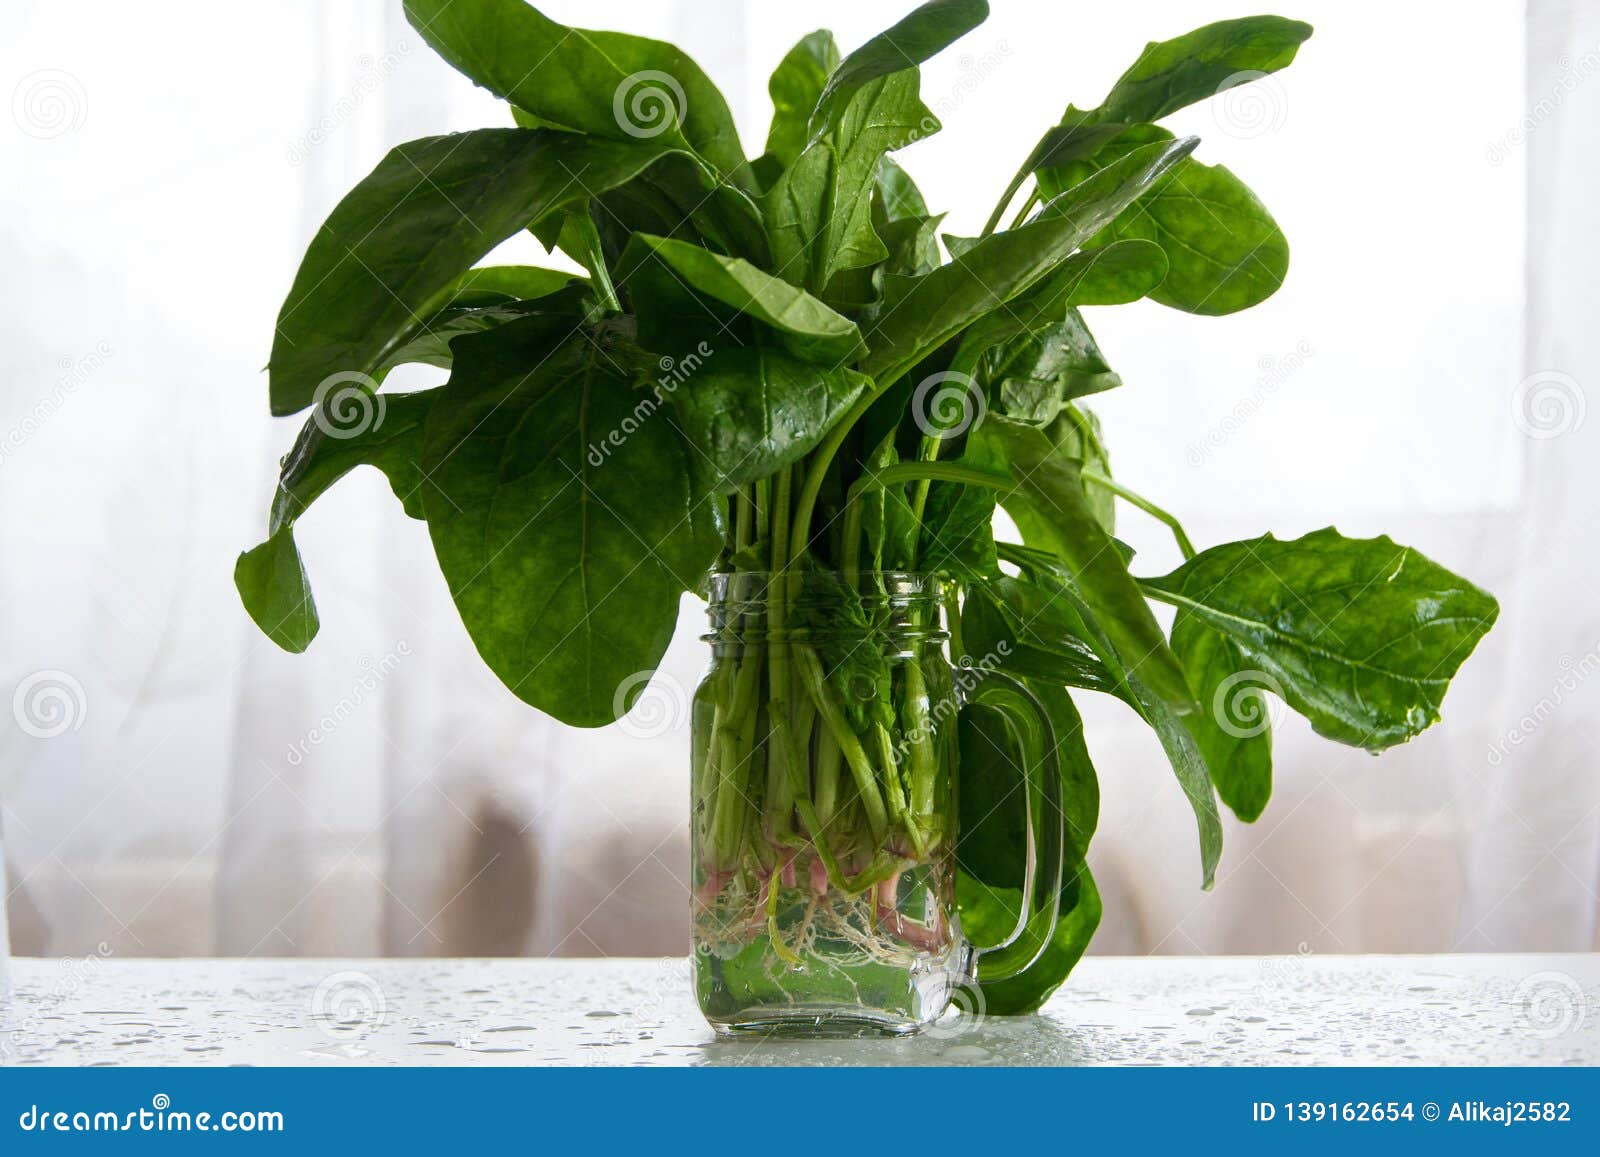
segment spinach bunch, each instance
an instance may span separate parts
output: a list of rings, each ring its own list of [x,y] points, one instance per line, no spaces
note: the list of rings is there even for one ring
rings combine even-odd
[[[308,249],[279,317],[269,370],[272,414],[311,413],[284,463],[265,542],[239,557],[235,579],[248,613],[284,649],[303,651],[319,623],[294,536],[295,521],[328,486],[360,464],[384,471],[407,514],[424,519],[464,625],[485,661],[517,696],[571,725],[602,726],[629,706],[616,693],[661,660],[680,601],[713,570],[835,575],[848,592],[885,570],[933,570],[961,582],[949,620],[958,656],[995,656],[1028,682],[1056,720],[1071,854],[1055,936],[1033,966],[986,992],[990,1012],[1037,1008],[1087,946],[1100,910],[1084,857],[1096,821],[1097,785],[1069,688],[1118,696],[1154,728],[1197,818],[1204,886],[1210,887],[1223,840],[1217,800],[1253,821],[1271,794],[1271,755],[1263,692],[1278,695],[1326,737],[1378,752],[1434,723],[1448,682],[1498,613],[1491,596],[1404,546],[1325,529],[1288,542],[1268,536],[1196,551],[1171,515],[1113,479],[1099,426],[1083,399],[1120,385],[1080,311],[1145,298],[1195,314],[1229,314],[1271,296],[1287,273],[1288,244],[1265,206],[1235,174],[1195,159],[1196,138],[1175,136],[1156,122],[1237,82],[1286,67],[1312,29],[1272,15],[1220,22],[1147,47],[1096,108],[1068,108],[1023,161],[978,238],[949,237],[894,154],[942,127],[921,98],[918,66],[986,18],[984,0],[932,0],[845,57],[825,30],[795,44],[770,79],[775,113],[762,155],[747,160],[722,95],[691,58],[665,42],[562,26],[519,0],[405,0],[407,19],[446,61],[509,104],[515,123],[399,145],[337,205]],[[1009,738],[964,719],[960,902],[969,929],[1006,926],[1003,868],[1021,822],[997,794]],[[1167,576],[1136,578],[1113,520],[1120,499],[1171,525],[1187,561]],[[588,276],[477,262],[523,228],[580,262]],[[770,696],[813,694],[825,716],[831,665],[768,674]],[[446,385],[409,394],[379,392],[388,370],[410,361],[449,369]],[[997,503],[1015,520],[1022,542],[997,543],[990,529]],[[782,830],[806,826],[785,794]],[[1150,603],[1177,608],[1169,637]]]

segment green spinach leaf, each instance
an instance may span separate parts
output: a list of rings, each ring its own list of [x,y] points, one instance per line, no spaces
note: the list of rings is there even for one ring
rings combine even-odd
[[[685,322],[696,332],[704,330],[708,319],[717,331],[726,327],[726,316],[697,302],[691,309],[682,302],[684,291],[710,298],[773,329],[781,342],[796,356],[834,365],[850,362],[865,348],[857,325],[804,291],[738,258],[725,257],[685,242],[641,234],[635,235],[622,259],[623,279],[634,284],[642,341],[652,349],[683,342]],[[655,306],[664,301],[673,307],[657,316]]]
[[[1138,237],[1162,246],[1171,265],[1163,282],[1149,293],[1155,301],[1194,314],[1223,315],[1253,306],[1274,294],[1288,273],[1289,253],[1287,241],[1272,216],[1253,192],[1226,167],[1206,165],[1187,157],[1124,213],[1095,241],[1102,244]],[[1097,163],[1172,136],[1166,130],[1146,125],[1128,129],[1096,155]],[[1059,181],[1080,178],[1087,166],[1080,163],[1061,172],[1041,172],[1041,189],[1053,189]]]
[[[1351,540],[1330,527],[1287,542],[1269,536],[1210,548],[1165,577],[1144,583],[1149,593],[1180,608],[1232,641],[1244,660],[1323,736],[1376,751],[1411,738],[1436,721],[1449,680],[1496,619],[1499,606],[1490,595],[1413,550],[1384,537]]]
[[[680,592],[695,588],[720,549],[716,508],[692,483],[690,452],[665,416],[640,408],[639,383],[655,366],[615,326],[570,332],[539,317],[456,341],[454,371],[426,425],[421,465],[427,477],[422,500],[436,554],[467,629],[486,663],[518,697],[573,726],[595,726],[616,719],[630,705],[617,699],[632,675],[655,668],[673,631]]]
[[[785,56],[769,80],[768,91],[775,107],[766,143],[765,157],[773,159],[779,172],[793,164],[807,142],[809,120],[830,77],[839,66],[840,54],[832,33],[826,30],[817,30],[803,37]]]
[[[671,392],[671,402],[688,444],[697,452],[717,491],[728,492],[770,475],[800,459],[814,447],[865,390],[870,380],[847,368],[833,368],[806,361],[763,342],[753,346],[714,350]]]
[[[1265,15],[1215,22],[1170,40],[1149,43],[1134,64],[1118,79],[1098,111],[1102,120],[1134,123],[1158,120],[1181,108],[1217,94],[1225,85],[1237,84],[1287,67],[1313,30],[1308,23]]]
[[[404,0],[406,19],[436,52],[475,83],[533,115],[541,123],[619,141],[654,140],[669,146],[689,146],[725,177],[744,182],[749,174],[733,120],[722,94],[693,60],[671,44],[627,34],[586,30],[562,25],[521,0]]]
[[[889,29],[877,35],[847,56],[831,75],[811,117],[809,135],[813,142],[830,132],[860,89],[877,79],[905,70],[924,62],[983,22],[988,16],[987,0],[929,0]]]
[[[892,381],[970,323],[994,311],[1059,268],[1075,250],[1119,214],[1175,163],[1194,148],[1194,139],[1160,143],[1134,150],[1048,203],[1030,224],[987,237],[955,260],[922,277],[891,280],[888,304],[867,337],[870,351],[860,368],[879,382]]]
[[[1176,617],[1170,642],[1188,674],[1201,708],[1184,720],[1195,740],[1219,795],[1241,821],[1252,822],[1260,816],[1272,792],[1271,724],[1265,687],[1259,673],[1253,673],[1238,648],[1227,636],[1213,630],[1191,612],[1181,611]]]
[[[630,178],[663,155],[661,146],[639,142],[618,143],[547,131],[488,129],[415,141],[396,147],[333,211],[309,247],[280,314],[269,368],[272,413],[286,416],[308,407],[331,374],[376,374],[422,330],[422,320],[445,306],[455,294],[457,279],[498,244],[533,221],[588,196],[591,189],[609,188]]]

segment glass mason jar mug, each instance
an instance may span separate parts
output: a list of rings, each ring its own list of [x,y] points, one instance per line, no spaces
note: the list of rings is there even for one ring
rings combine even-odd
[[[1062,871],[1062,826],[1055,736],[1044,710],[1020,683],[994,670],[992,660],[955,668],[946,660],[943,616],[950,593],[932,575],[864,573],[853,587],[832,571],[797,571],[777,576],[744,572],[712,575],[709,594],[711,664],[694,697],[692,748],[692,858],[695,982],[701,1010],[716,1031],[838,1035],[913,1032],[940,1017],[963,989],[1014,975],[1037,958],[1054,930]],[[1026,817],[1016,927],[998,944],[974,948],[962,935],[957,904],[960,870],[958,721],[962,711],[994,710],[1025,754],[1015,771]]]

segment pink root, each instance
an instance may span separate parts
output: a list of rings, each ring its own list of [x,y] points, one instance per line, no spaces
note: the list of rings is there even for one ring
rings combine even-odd
[[[732,872],[716,871],[707,874],[706,878],[694,894],[696,903],[703,908],[711,908],[716,898],[732,877]]]
[[[811,889],[818,895],[824,895],[828,891],[829,883],[829,876],[827,868],[820,858],[811,860],[809,871]]]
[[[906,919],[898,909],[897,902],[899,875],[897,874],[879,883],[874,890],[874,916],[878,923],[892,935],[918,950],[934,953],[943,948],[942,921],[937,915],[932,927]]]
[[[784,858],[781,866],[780,879],[784,887],[794,888],[796,884],[795,854],[791,853]]]

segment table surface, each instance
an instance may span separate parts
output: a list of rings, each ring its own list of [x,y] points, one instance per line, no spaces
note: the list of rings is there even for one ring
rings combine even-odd
[[[1320,1065],[1600,1064],[1600,955],[1508,956],[1087,958],[1039,1017],[1013,1018],[952,1015],[914,1039],[799,1042],[715,1039],[694,1008],[686,960],[15,960],[12,995],[0,1005],[0,1063],[62,1065],[608,1065],[957,1064],[982,1065]]]

